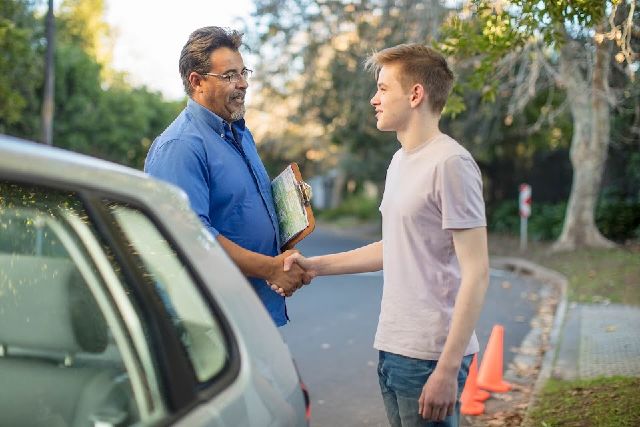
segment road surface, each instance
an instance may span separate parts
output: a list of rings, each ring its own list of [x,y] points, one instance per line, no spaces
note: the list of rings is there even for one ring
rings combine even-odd
[[[288,312],[292,323],[280,329],[288,345],[311,395],[312,409],[311,427],[388,426],[377,380],[377,352],[372,346],[378,318],[382,286],[382,273],[367,273],[358,275],[320,277],[288,300]],[[505,325],[504,358],[505,368],[515,355],[510,349],[517,347],[530,329],[529,322],[537,310],[537,284],[504,271],[492,270],[490,286],[476,331],[481,347],[481,356],[494,324]],[[320,227],[297,247],[306,255],[310,256],[352,249],[372,241],[347,236]]]

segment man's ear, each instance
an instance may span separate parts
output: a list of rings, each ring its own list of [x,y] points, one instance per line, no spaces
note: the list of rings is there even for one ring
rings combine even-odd
[[[199,74],[195,72],[191,72],[188,77],[189,82],[191,87],[193,91],[193,93],[198,93],[202,91],[201,87],[204,80],[204,77]]]
[[[414,84],[410,92],[410,99],[411,107],[414,108],[418,106],[426,100],[426,94],[423,85],[419,84]]]

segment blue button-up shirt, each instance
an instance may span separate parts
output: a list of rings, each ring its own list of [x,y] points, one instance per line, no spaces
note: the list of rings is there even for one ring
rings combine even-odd
[[[270,256],[278,255],[280,246],[278,226],[269,177],[257,152],[255,143],[243,120],[235,121],[231,126],[215,114],[190,98],[186,107],[176,119],[153,143],[146,158],[144,170],[151,175],[179,186],[188,194],[191,206],[214,237],[220,234],[242,247],[251,251]],[[286,324],[288,319],[284,299],[270,289],[265,280],[254,278],[248,279],[278,326]]]

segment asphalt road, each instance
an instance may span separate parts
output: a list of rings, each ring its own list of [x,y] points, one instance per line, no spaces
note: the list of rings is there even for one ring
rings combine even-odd
[[[292,323],[280,329],[310,392],[312,404],[312,427],[388,426],[377,380],[377,352],[372,346],[378,318],[382,286],[382,273],[371,273],[358,275],[321,277],[288,299],[288,312]],[[523,338],[530,331],[529,322],[537,308],[538,284],[507,272],[491,270],[491,281],[481,316],[476,329],[481,348],[481,356],[494,324],[502,324],[505,328],[504,351],[504,368],[515,356],[511,349],[519,346]],[[297,247],[306,255],[310,256],[353,249],[371,241],[345,236],[337,232],[319,228]]]

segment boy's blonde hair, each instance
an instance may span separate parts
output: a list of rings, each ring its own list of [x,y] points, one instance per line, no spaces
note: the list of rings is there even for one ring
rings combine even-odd
[[[423,45],[415,44],[402,44],[373,53],[365,62],[365,69],[373,71],[376,76],[384,65],[399,64],[401,68],[400,82],[404,90],[409,90],[415,84],[421,84],[425,89],[431,110],[437,114],[441,114],[453,86],[454,76],[443,55],[431,48]]]

